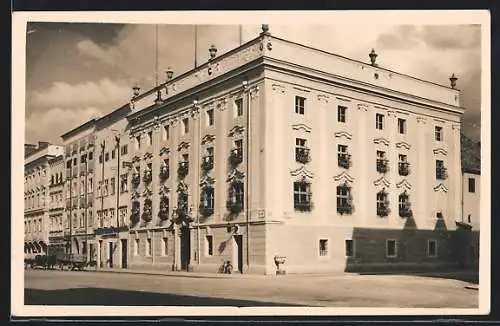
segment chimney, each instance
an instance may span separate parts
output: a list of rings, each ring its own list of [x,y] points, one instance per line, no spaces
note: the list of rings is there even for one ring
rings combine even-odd
[[[33,144],[25,144],[24,147],[25,153],[25,157],[30,155],[37,150],[37,145]]]
[[[43,141],[39,141],[38,144],[38,149],[42,149],[47,148],[50,144],[49,142]]]

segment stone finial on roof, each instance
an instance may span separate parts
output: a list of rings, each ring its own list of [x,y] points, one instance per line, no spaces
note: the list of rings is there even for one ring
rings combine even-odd
[[[267,24],[263,24],[261,25],[262,33],[263,34],[269,34],[269,25]]]
[[[450,78],[449,77],[451,88],[455,88],[456,86],[456,82],[458,79],[454,74],[454,72]]]
[[[376,61],[376,57],[377,59],[378,55],[372,47],[371,53],[370,51],[369,56],[371,61],[371,65],[373,66],[377,66]]]
[[[209,51],[210,59],[214,59],[217,53],[217,49],[215,45],[212,44],[209,49]]]

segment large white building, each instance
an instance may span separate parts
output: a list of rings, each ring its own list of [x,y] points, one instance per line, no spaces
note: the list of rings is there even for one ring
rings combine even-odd
[[[213,46],[208,62],[132,99],[132,113],[128,116],[130,136],[134,143],[131,154],[138,185],[132,187],[132,215],[137,222],[132,229],[130,265],[209,271],[216,272],[224,259],[231,260],[236,270],[246,273],[275,274],[275,257],[287,256],[285,265],[287,272],[307,272],[387,268],[415,268],[456,264],[457,257],[452,233],[461,217],[460,120],[463,112],[453,77],[451,88],[390,71],[377,65],[375,51],[370,52],[370,64],[357,61],[272,36],[264,25],[260,36],[218,57]],[[159,174],[168,166],[169,178],[162,179]],[[143,181],[145,171],[151,171],[152,180]],[[159,89],[164,101],[155,101]]]
[[[288,273],[396,269],[440,268],[459,264],[467,237],[456,236],[457,226],[463,225],[463,181],[461,161],[460,120],[463,113],[454,75],[450,87],[435,84],[377,66],[375,50],[367,51],[368,62],[361,62],[272,36],[265,24],[262,33],[252,40],[220,56],[215,46],[210,47],[207,62],[179,76],[168,70],[165,83],[143,92],[136,86],[130,103],[101,118],[92,120],[62,136],[65,144],[67,216],[73,217],[69,231],[75,251],[90,252],[89,259],[97,259],[99,267],[146,268],[217,272],[224,261],[231,260],[235,270],[244,273],[274,274],[280,264]]]

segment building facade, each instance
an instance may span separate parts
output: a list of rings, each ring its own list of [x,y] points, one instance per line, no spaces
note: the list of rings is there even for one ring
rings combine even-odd
[[[68,132],[61,136],[64,148],[65,170],[65,221],[66,219],[65,231],[67,247],[67,252],[74,254],[85,255],[90,259],[95,260],[95,248],[90,245],[95,236],[93,231],[94,211],[94,177],[96,169],[95,156],[96,151],[95,140],[95,129],[96,119],[92,119],[84,124]]]
[[[128,189],[129,178],[128,173],[129,168],[128,137],[124,136],[127,125],[126,116],[131,112],[128,104],[99,119],[96,123],[95,135],[98,160],[95,165],[96,169],[94,181],[96,187],[94,211],[94,227],[95,239],[93,243],[97,251],[96,259],[101,267],[114,267],[123,268],[127,267],[129,228],[129,207],[130,201]]]
[[[25,151],[24,174],[25,179],[24,184],[24,228],[25,226],[24,252],[26,256],[31,256],[35,254],[47,254],[49,242],[50,212],[50,195],[51,191],[50,184],[52,172],[52,160],[63,155],[63,147],[52,145],[46,142],[39,142],[38,146],[30,144],[25,145]]]
[[[265,28],[259,37],[219,57],[213,46],[208,62],[185,74],[168,80],[160,87],[135,96],[131,101],[132,113],[128,116],[132,158],[131,211],[130,265],[216,272],[225,260],[231,260],[235,270],[244,273],[275,274],[277,257],[286,257],[287,272],[307,272],[395,268],[439,267],[456,263],[455,239],[452,235],[461,214],[460,119],[463,112],[459,105],[459,91],[387,70],[376,65],[374,50],[370,55],[372,63],[363,63],[274,37]],[[162,101],[157,101],[157,91],[162,91]]]
[[[65,185],[64,172],[65,161],[63,155],[59,155],[50,160],[49,161],[50,172],[49,189],[49,218],[48,222],[49,226],[49,253],[62,252],[66,252],[66,245],[64,237],[65,236],[64,232],[66,227],[66,222],[64,216],[65,199],[64,194],[64,183]]]

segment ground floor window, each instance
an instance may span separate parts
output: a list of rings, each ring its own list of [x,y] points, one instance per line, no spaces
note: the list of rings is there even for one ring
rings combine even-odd
[[[354,257],[354,241],[351,239],[346,239],[345,242],[345,256],[348,257]]]
[[[139,253],[139,247],[140,241],[139,239],[135,239],[134,246],[134,251],[133,251],[135,256],[137,256]]]
[[[429,257],[437,257],[437,241],[435,240],[428,240],[427,247],[427,253]]]
[[[386,256],[389,257],[396,257],[397,255],[397,249],[396,240],[392,239],[388,239],[386,243]]]
[[[326,239],[320,239],[319,242],[319,255],[323,257],[328,255],[328,240]]]
[[[168,254],[168,238],[164,237],[166,238],[163,238],[163,247],[162,245],[163,249],[162,254],[163,256],[167,256]]]
[[[152,241],[149,237],[146,242],[146,254],[147,256],[151,256],[152,254]]]

